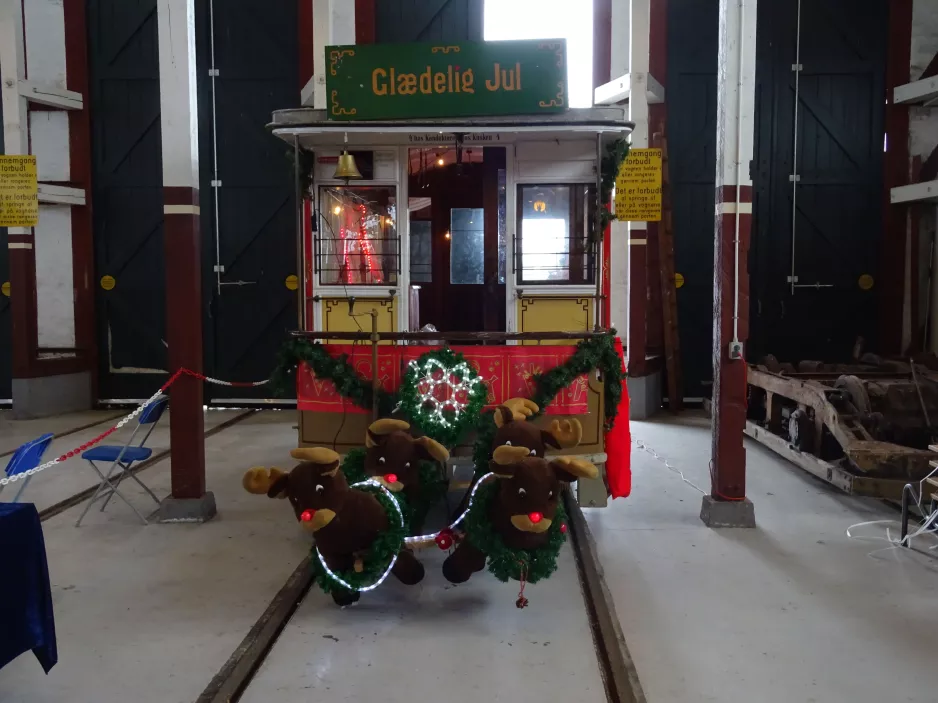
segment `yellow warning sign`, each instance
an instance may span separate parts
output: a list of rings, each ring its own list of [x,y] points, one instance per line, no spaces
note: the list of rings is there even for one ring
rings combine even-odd
[[[675,288],[679,289],[682,288],[685,282],[684,276],[680,273],[676,273],[674,279],[675,284]]]
[[[116,279],[109,275],[104,275],[100,280],[100,284],[101,288],[107,291],[113,290],[116,285]]]
[[[298,286],[298,276],[290,274],[292,275],[287,276],[285,280],[285,284],[286,288],[292,291],[297,290]]]
[[[860,289],[866,291],[871,290],[874,284],[874,280],[872,276],[868,274],[864,274],[859,277],[858,281],[858,285]]]
[[[31,155],[0,155],[0,227],[34,227],[38,222],[38,190],[36,157]]]
[[[11,285],[9,281],[7,281],[0,285],[0,293],[6,297],[10,297]]]
[[[621,164],[616,180],[615,211],[616,219],[623,221],[639,221],[656,222],[661,220],[662,208],[662,149],[631,149],[627,159]]]

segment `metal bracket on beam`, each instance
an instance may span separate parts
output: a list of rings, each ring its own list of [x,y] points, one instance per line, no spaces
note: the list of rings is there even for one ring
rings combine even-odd
[[[30,102],[65,110],[83,110],[83,97],[81,93],[53,86],[42,85],[26,80],[18,80],[19,95]]]

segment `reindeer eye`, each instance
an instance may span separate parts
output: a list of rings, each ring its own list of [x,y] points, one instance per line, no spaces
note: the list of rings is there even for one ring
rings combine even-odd
[[[536,451],[535,449],[531,449],[530,451],[530,455],[535,456],[536,456]]]
[[[506,441],[505,444],[505,446],[512,446],[512,445],[511,441]]]
[[[526,492],[524,488],[519,488],[518,491],[518,496],[520,497],[524,497],[526,494]]]
[[[410,462],[406,462],[404,466],[404,468],[410,468]]]
[[[378,462],[380,464],[385,464],[386,462],[385,458],[383,457],[379,457]]]
[[[552,498],[553,496],[553,491],[549,491],[548,494],[548,498]]]
[[[324,486],[321,484],[317,484],[315,487],[315,491],[318,493],[322,493],[324,490]]]

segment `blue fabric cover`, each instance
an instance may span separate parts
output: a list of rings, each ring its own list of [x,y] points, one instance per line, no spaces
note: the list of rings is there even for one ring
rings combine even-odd
[[[145,447],[128,447],[125,451],[123,446],[115,446],[106,445],[95,447],[83,453],[81,458],[92,461],[113,462],[121,455],[121,463],[128,464],[133,462],[147,460],[152,454],[152,449]],[[123,455],[120,450],[124,450]]]

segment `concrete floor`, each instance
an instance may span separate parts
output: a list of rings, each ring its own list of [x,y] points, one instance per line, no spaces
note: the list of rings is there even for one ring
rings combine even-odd
[[[206,440],[207,484],[215,493],[220,515],[207,525],[141,525],[126,507],[113,502],[103,514],[93,510],[81,528],[73,528],[78,508],[73,508],[43,523],[52,582],[60,661],[47,677],[29,652],[0,671],[0,701],[7,703],[76,703],[80,701],[154,703],[195,701],[308,551],[308,541],[285,514],[285,504],[247,494],[240,485],[245,468],[256,465],[290,466],[289,449],[296,445],[295,414],[264,411]],[[169,493],[169,462],[165,460],[144,474],[158,496]],[[126,484],[137,505],[146,505],[143,494]]]
[[[897,518],[897,513],[878,501],[847,498],[753,442],[747,442],[748,494],[754,502],[758,527],[753,530],[710,530],[699,521],[701,495],[647,452],[633,448],[634,488],[632,496],[605,509],[586,511],[625,636],[649,703],[744,702],[879,703],[903,701],[932,703],[938,699],[938,669],[934,663],[938,638],[938,564],[923,556],[894,550],[868,556],[888,544],[847,538],[844,530],[861,521]],[[709,419],[690,417],[681,421],[633,422],[631,432],[699,487],[709,488]],[[882,527],[868,527],[861,533],[883,536]]]
[[[934,702],[938,679],[933,657],[938,640],[938,565],[924,557],[897,551],[868,555],[884,544],[847,538],[844,530],[856,522],[897,517],[881,503],[844,497],[753,443],[748,446],[749,490],[760,526],[754,530],[709,530],[698,519],[701,495],[675,472],[705,489],[709,454],[708,420],[688,414],[684,419],[633,424],[633,436],[666,457],[674,472],[646,451],[633,449],[633,497],[587,513],[626,639],[650,703],[806,701],[820,703]],[[61,660],[47,678],[30,653],[0,671],[0,701],[7,703],[72,703],[80,701],[155,703],[195,701],[309,550],[284,503],[246,494],[239,484],[244,468],[256,465],[290,467],[288,451],[296,443],[295,414],[265,410],[206,440],[209,488],[215,492],[220,516],[208,525],[140,526],[127,508],[116,502],[75,530],[76,507],[45,522]],[[339,610],[315,587],[298,609],[244,695],[245,703],[318,700],[339,701],[491,700],[602,701],[604,696],[569,548],[555,577],[528,589],[531,607],[515,609],[516,588],[480,573],[461,587],[449,587],[440,574],[441,551],[424,550],[427,580],[411,590],[391,581],[350,609]],[[160,496],[169,492],[169,461],[164,461],[143,474]],[[66,491],[67,472],[46,475],[47,492]],[[141,492],[126,484],[137,505],[147,505]]]
[[[0,456],[10,453],[22,444],[49,432],[59,435],[73,431],[78,428],[105,422],[110,419],[122,417],[124,413],[118,410],[93,410],[64,414],[47,418],[27,420],[14,420],[10,409],[0,409]],[[3,460],[0,464],[5,465]]]
[[[24,502],[32,502],[41,511],[89,487],[94,487],[100,480],[86,461],[77,456],[35,475],[27,486],[20,500]],[[95,416],[84,413],[61,417],[72,417],[72,427],[79,427],[93,421],[96,415],[103,423],[54,439],[42,461],[54,459],[97,437],[130,411],[125,410],[115,417],[112,411],[95,411]],[[154,454],[169,448],[169,419],[171,411],[167,411],[145,445],[154,449]],[[204,422],[206,431],[244,412],[235,410],[213,410],[205,410]],[[64,427],[61,432],[68,432],[69,428],[62,419],[50,426],[41,424],[47,420],[22,421],[34,426],[25,440],[39,436],[45,432],[54,432],[56,427]],[[119,445],[127,441],[135,426],[135,422],[131,422],[103,442],[112,445]],[[8,485],[0,494],[0,502],[12,501],[20,487],[19,483]],[[137,507],[146,515],[154,505],[152,499],[146,497]],[[18,434],[22,435],[21,421],[10,422]],[[145,471],[140,477],[145,483],[149,483],[148,475],[153,468]],[[117,503],[117,509],[131,512],[123,503]],[[134,440],[137,444],[142,437],[142,430]],[[98,465],[104,471],[109,467]],[[5,461],[0,460],[0,465],[5,466]]]
[[[576,701],[580,703],[599,703],[606,700],[583,603],[569,542],[561,554],[558,572],[548,580],[525,588],[531,604],[524,610],[516,609],[517,584],[502,584],[486,572],[474,576],[468,583],[453,587],[443,577],[440,570],[445,554],[434,547],[418,552],[428,572],[422,583],[410,589],[391,580],[350,608],[340,609],[315,586],[297,611],[245,693],[241,703],[291,703],[305,700],[404,703],[420,701],[446,701],[450,703],[478,703],[482,701]]]

